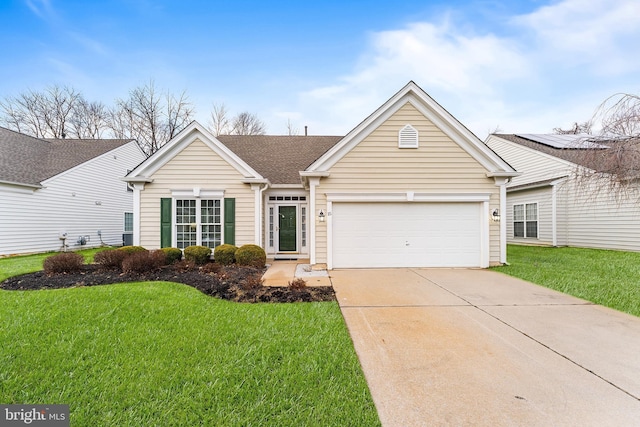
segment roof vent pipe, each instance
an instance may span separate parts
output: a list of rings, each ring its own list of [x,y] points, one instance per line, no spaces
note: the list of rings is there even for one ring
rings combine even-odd
[[[309,135],[308,134],[308,127],[306,124],[304,127],[305,132],[305,136]]]

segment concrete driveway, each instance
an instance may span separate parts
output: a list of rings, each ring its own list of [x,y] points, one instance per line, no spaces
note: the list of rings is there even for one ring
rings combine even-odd
[[[331,279],[381,420],[384,426],[496,425],[505,426],[640,426],[640,319],[492,271],[467,269],[380,269],[376,270],[333,270]]]

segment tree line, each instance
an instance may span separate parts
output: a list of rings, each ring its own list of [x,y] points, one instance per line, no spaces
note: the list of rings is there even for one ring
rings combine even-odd
[[[39,138],[64,138],[97,139],[106,138],[135,139],[146,154],[151,155],[188,125],[194,118],[195,110],[185,91],[176,95],[167,90],[159,90],[153,81],[130,90],[127,98],[117,98],[111,107],[101,102],[87,100],[81,92],[72,87],[54,85],[40,91],[28,90],[13,96],[8,96],[0,101],[0,125],[13,130]],[[266,126],[256,115],[245,111],[231,116],[224,104],[214,104],[208,125],[209,130],[216,136],[224,134],[249,135],[260,135],[266,133]]]

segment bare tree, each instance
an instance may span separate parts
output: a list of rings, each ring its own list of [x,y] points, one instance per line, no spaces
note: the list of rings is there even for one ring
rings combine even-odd
[[[558,134],[592,134],[592,121],[587,121],[582,123],[574,122],[571,128],[567,129],[563,129],[559,127],[553,129],[553,133]]]
[[[70,136],[82,139],[100,139],[108,126],[109,112],[106,106],[100,102],[88,102],[82,97],[74,106],[70,122]]]
[[[575,175],[580,185],[595,193],[605,190],[615,196],[618,201],[631,198],[636,199],[640,204],[638,181],[640,177],[640,96],[631,94],[616,94],[606,99],[597,109],[589,123],[594,123],[600,127],[600,132],[592,137],[582,138],[577,142],[576,161]]]
[[[231,123],[231,133],[235,135],[264,135],[266,132],[266,125],[254,114],[245,111],[234,117]]]
[[[213,104],[213,109],[210,114],[210,118],[208,128],[214,136],[222,135],[230,133],[231,127],[230,121],[228,117],[228,110],[224,104]]]
[[[294,127],[292,124],[290,119],[287,119],[287,134],[290,136],[295,136],[299,135],[299,129]]]
[[[194,111],[184,91],[177,97],[168,92],[159,93],[152,80],[144,86],[136,88],[130,91],[128,99],[117,99],[115,108],[110,113],[109,125],[115,137],[122,138],[134,138],[147,155],[151,155],[172,138],[192,120]]]
[[[72,88],[54,85],[41,92],[30,90],[13,97],[7,97],[0,103],[1,113],[0,122],[10,128],[26,134],[41,138],[64,138],[67,134],[71,119],[78,104],[84,100],[81,93]]]

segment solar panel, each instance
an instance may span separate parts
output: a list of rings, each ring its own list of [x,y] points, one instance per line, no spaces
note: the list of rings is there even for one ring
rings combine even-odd
[[[595,136],[587,134],[517,134],[516,136],[540,143],[554,148],[563,149],[604,149],[610,147],[594,142],[596,138]]]

